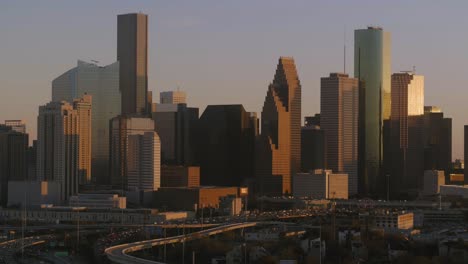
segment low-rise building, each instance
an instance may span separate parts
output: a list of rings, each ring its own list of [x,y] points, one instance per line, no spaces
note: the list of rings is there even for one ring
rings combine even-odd
[[[457,209],[448,209],[446,208],[441,210],[437,209],[429,209],[419,210],[415,211],[415,226],[424,226],[428,224],[441,223],[448,223],[452,222],[456,223],[465,221],[467,217],[465,215],[464,211]]]
[[[374,216],[374,221],[375,227],[379,228],[383,228],[385,230],[408,230],[414,228],[414,216],[412,212],[407,212],[403,211],[391,212],[387,211],[385,212],[377,212]]]
[[[351,241],[356,240],[360,241],[361,239],[361,233],[360,231],[352,230],[343,230],[345,231],[340,231],[338,232],[338,236],[339,244],[342,245],[346,245],[351,243]]]
[[[161,187],[200,187],[200,167],[194,166],[169,165],[162,165],[161,168]]]
[[[348,174],[344,173],[334,173],[330,170],[317,169],[307,173],[297,173],[293,179],[293,195],[296,197],[308,197],[316,199],[348,199]]]
[[[54,181],[8,181],[8,189],[10,190],[8,193],[8,207],[13,206],[18,206],[23,207],[24,204],[28,208],[37,208],[41,206],[41,204],[49,204],[60,205],[62,201],[61,201],[60,197],[61,189],[61,183]]]
[[[118,208],[122,209],[126,208],[126,197],[121,197],[117,194],[78,194],[78,195],[70,197],[69,204],[71,206],[81,207],[96,208]]]
[[[440,192],[442,196],[458,196],[464,198],[468,198],[468,185],[442,185],[440,188]]]
[[[203,186],[198,187],[187,187],[161,188],[151,194],[151,200],[145,202],[149,207],[158,208],[162,210],[197,210],[203,208],[214,208],[218,209],[220,206],[220,199],[223,197],[232,196],[239,197],[239,187],[225,187]]]
[[[440,192],[440,186],[445,184],[445,172],[441,170],[426,170],[424,173],[424,183],[423,187],[424,189],[423,191],[425,195],[432,195],[436,194]]]
[[[191,212],[170,212],[160,213],[156,210],[152,209],[107,209],[80,207],[66,207],[44,206],[43,208],[39,209],[26,210],[26,217],[28,222],[67,223],[73,223],[78,220],[83,222],[96,223],[146,224],[171,220],[184,220],[193,218],[194,214]],[[25,218],[23,209],[0,209],[0,219],[7,221],[19,221]]]
[[[463,185],[464,183],[464,174],[458,174],[454,173],[449,175],[449,183],[447,184],[454,185]]]
[[[233,216],[234,215],[238,215],[241,213],[243,204],[242,203],[242,198],[234,196],[225,196],[227,197],[222,197],[221,196],[219,205],[220,211],[225,214]]]
[[[270,232],[261,231],[257,232],[246,232],[244,237],[246,241],[278,241],[280,238],[280,232]]]

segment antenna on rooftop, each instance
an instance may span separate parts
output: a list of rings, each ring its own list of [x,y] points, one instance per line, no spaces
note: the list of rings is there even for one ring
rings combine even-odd
[[[416,74],[416,66],[413,65],[413,74]]]
[[[344,71],[343,71],[346,75],[346,24],[344,27],[344,52],[343,63]]]

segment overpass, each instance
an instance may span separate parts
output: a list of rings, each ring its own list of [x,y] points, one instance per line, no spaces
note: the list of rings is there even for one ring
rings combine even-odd
[[[138,224],[111,224],[107,225],[97,224],[86,224],[80,223],[80,229],[97,229],[120,228],[140,228],[144,226],[149,227],[158,227],[166,229],[185,228],[189,229],[202,228],[207,228],[222,225],[220,224],[184,224],[170,224],[172,223],[164,224],[148,224],[144,225]],[[38,225],[36,226],[32,225],[24,227],[20,226],[0,226],[0,230],[7,231],[14,230],[16,231],[24,229],[25,231],[29,231],[52,230],[59,230],[76,229],[78,224],[52,224],[50,225]]]
[[[166,238],[161,238],[130,243],[118,245],[105,249],[105,253],[110,260],[114,263],[125,264],[129,263],[138,264],[161,264],[161,262],[152,261],[143,259],[129,255],[129,253],[167,244],[182,243],[188,241],[202,238],[234,230],[255,226],[261,223],[257,222],[247,222],[243,223],[237,223],[220,226],[184,235],[180,235]]]

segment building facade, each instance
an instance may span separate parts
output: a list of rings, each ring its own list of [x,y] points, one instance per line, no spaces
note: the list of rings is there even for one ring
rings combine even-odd
[[[155,123],[155,128],[161,139],[161,144],[162,164],[183,165],[192,165],[194,162],[193,152],[194,152],[192,139],[193,131],[197,122],[199,113],[198,108],[186,107],[188,106],[182,103],[180,104],[157,104],[153,113],[152,111],[152,117]]]
[[[110,122],[110,166],[111,184],[116,188],[123,191],[128,190],[128,180],[129,174],[128,166],[129,142],[128,138],[132,135],[142,135],[146,132],[154,132],[154,122],[151,118],[137,117],[121,115],[112,119]]]
[[[191,166],[169,165],[162,165],[161,168],[161,187],[200,187],[200,167],[196,166]]]
[[[186,99],[186,92],[184,91],[166,91],[160,93],[160,104],[187,104]]]
[[[358,123],[359,99],[358,80],[354,78],[349,78],[348,74],[331,73],[329,77],[321,78],[321,106],[320,125],[325,134],[326,144],[326,160],[327,168],[335,172],[343,172],[348,174],[349,190],[350,195],[357,194],[358,190]]]
[[[141,13],[133,13],[118,15],[117,20],[118,24],[117,33],[117,59],[120,63],[119,72],[119,84],[121,95],[121,114],[147,114],[148,71],[148,16]]]
[[[423,136],[424,152],[424,170],[444,170],[447,177],[451,170],[452,152],[452,119],[445,117],[440,108],[431,106],[424,106],[424,132]]]
[[[392,87],[391,94],[392,98],[390,132],[390,146],[391,152],[390,157],[385,157],[391,165],[389,170],[390,174],[389,178],[392,194],[402,190],[415,189],[421,189],[423,184],[424,166],[423,126],[424,108],[424,76],[408,72],[396,73],[392,75]]]
[[[466,124],[464,127],[464,161],[468,162],[468,127]],[[465,166],[464,169],[464,184],[468,185],[468,166]]]
[[[300,171],[301,145],[301,87],[295,64],[294,59],[289,57],[280,57],[273,82],[269,85],[262,111],[261,122],[261,135],[257,141],[256,148],[256,171],[258,186],[258,192],[262,195],[274,196],[292,193],[292,186],[291,179],[294,174]]]
[[[78,128],[77,126],[78,138],[78,144],[79,148],[78,153],[78,171],[79,173],[78,178],[80,184],[87,184],[91,183],[92,171],[92,163],[91,165],[92,157],[92,96],[84,94],[83,97],[73,100],[73,108],[75,109],[77,116]]]
[[[18,189],[8,189],[8,182],[14,180],[19,181],[23,181],[27,179],[28,167],[27,159],[28,141],[28,134],[17,132],[10,125],[4,129],[0,127],[0,206],[6,206],[8,198],[9,192],[18,192],[23,191]]]
[[[127,164],[128,172],[128,190],[151,191],[157,190],[161,185],[161,159],[160,155],[161,149],[161,145],[159,137],[157,133],[153,131],[147,132],[141,135],[128,135],[128,142]]]
[[[307,172],[311,170],[320,169],[326,168],[326,159],[325,157],[326,153],[325,132],[318,126],[303,126],[301,129],[301,172]]]
[[[74,207],[100,208],[101,209],[114,209],[112,208],[125,209],[126,207],[126,197],[122,197],[117,194],[78,194],[70,197],[69,206]]]
[[[92,150],[91,155],[91,181],[100,184],[110,184],[110,177],[108,173],[109,161],[109,121],[114,117],[119,115],[121,110],[121,94],[119,88],[119,61],[105,66],[99,66],[94,63],[90,63],[79,60],[76,66],[53,80],[52,85],[52,101],[58,102],[65,101],[72,103],[74,99],[87,94],[92,96],[93,104],[92,114],[91,145]]]
[[[91,95],[86,95],[70,104],[64,101],[60,102],[51,102],[43,106],[39,106],[38,126],[37,155],[37,181],[57,181],[60,185],[60,201],[68,201],[68,197],[77,193],[79,184],[84,183],[89,179],[91,158],[89,151],[90,146],[91,122]]]
[[[440,193],[440,187],[441,185],[445,185],[445,172],[443,171],[431,170],[427,170],[425,171],[424,172],[424,178],[423,191],[425,195],[434,195]]]
[[[159,208],[176,211],[181,210],[193,211],[200,210],[204,208],[212,208],[217,209],[219,208],[222,197],[238,197],[239,193],[239,187],[223,187],[203,186],[205,187],[181,188],[161,188],[157,191],[153,193],[153,199],[151,199],[152,204],[155,208]],[[173,198],[177,196],[177,200]]]
[[[334,173],[330,170],[317,169],[308,173],[297,173],[294,177],[293,184],[293,195],[296,197],[307,197],[317,199],[348,199],[348,175],[344,173]]]
[[[198,121],[196,127],[194,136],[195,140],[195,154],[196,162],[200,167],[200,181],[201,185],[227,186],[238,186],[245,185],[246,180],[254,177],[255,147],[255,139],[258,134],[257,125],[258,120],[256,116],[246,111],[242,105],[208,105]]]
[[[11,128],[11,130],[21,133],[26,134],[26,124],[21,120],[5,120],[5,121],[4,125]]]
[[[374,225],[379,228],[382,228],[386,230],[408,230],[414,228],[414,214],[411,212],[400,211],[402,212],[379,212],[374,215]]]
[[[370,194],[377,195],[383,188],[381,179],[383,175],[383,160],[384,122],[390,118],[391,106],[391,38],[390,34],[377,27],[369,27],[366,29],[355,30],[354,61],[354,77],[359,80],[360,105],[359,112],[359,167],[358,171],[359,177],[359,192],[363,194]]]
[[[52,181],[23,181],[25,180],[15,181],[8,181],[8,186],[9,190],[13,190],[8,193],[8,207],[29,208],[39,208],[43,205],[46,204],[59,205],[64,203],[60,196],[62,184],[60,182]]]

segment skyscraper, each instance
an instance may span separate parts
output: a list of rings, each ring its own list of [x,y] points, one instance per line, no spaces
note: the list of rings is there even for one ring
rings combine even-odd
[[[254,162],[255,138],[258,134],[255,124],[257,122],[257,118],[246,111],[242,105],[208,105],[198,121],[196,127],[194,136],[195,152],[195,158],[200,167],[200,185],[230,186],[240,186],[246,184],[246,180],[254,177]]]
[[[445,117],[440,108],[432,106],[424,106],[424,131],[423,135],[424,153],[424,170],[444,170],[447,177],[450,172],[452,159],[452,119]]]
[[[464,161],[467,162],[468,162],[468,125],[465,125],[464,128]],[[467,165],[465,165],[464,170],[464,184],[467,185],[468,183],[468,170]]]
[[[79,149],[78,169],[79,173],[79,184],[87,184],[91,183],[91,160],[92,146],[91,148],[92,140],[92,134],[91,130],[92,126],[92,99],[91,95],[86,95],[86,93],[83,97],[73,100],[73,107],[76,112],[79,124],[77,129]]]
[[[261,136],[258,140],[256,149],[257,159],[256,173],[258,177],[260,194],[267,195],[274,195],[291,194],[292,185],[291,180],[292,175],[300,171],[301,143],[301,87],[293,57],[280,57],[273,82],[269,86],[262,111],[261,126]]]
[[[65,101],[72,103],[74,99],[82,96],[86,94],[92,95],[93,105],[91,120],[92,120],[91,137],[92,137],[91,168],[92,182],[103,184],[110,184],[109,169],[109,123],[110,119],[120,114],[121,108],[121,96],[119,88],[119,64],[118,62],[105,66],[99,66],[96,64],[78,60],[77,66],[64,73],[52,81],[52,101],[58,102]]]
[[[305,120],[304,125],[301,129],[301,172],[307,172],[313,170],[326,168],[326,150],[325,135],[325,131],[320,128],[320,114],[316,114],[315,116],[308,116],[304,118]]]
[[[135,117],[122,115],[114,118],[110,121],[110,167],[111,183],[116,189],[128,190],[128,181],[129,173],[128,164],[129,146],[128,137],[132,135],[142,135],[146,132],[154,132],[154,122],[151,118]]]
[[[358,80],[354,78],[349,78],[348,74],[335,73],[331,73],[329,77],[321,78],[321,99],[320,103],[321,107],[320,123],[321,129],[325,131],[326,147],[326,160],[327,168],[339,173],[344,172],[348,174],[349,188],[349,195],[357,194],[358,190],[358,121],[359,99]]]
[[[423,127],[424,105],[424,76],[406,72],[404,73],[396,73],[392,75],[391,90],[392,101],[391,110],[390,135],[390,145],[391,153],[389,159],[385,157],[391,163],[389,179],[393,192],[411,189],[422,188],[424,169]]]
[[[128,170],[128,190],[149,191],[153,191],[161,187],[161,158],[160,156],[161,148],[160,140],[156,132],[152,131],[153,132],[145,132],[139,135],[128,135],[128,142],[127,166]]]
[[[8,191],[13,192],[18,192],[23,190],[8,190],[8,181],[16,180],[17,181],[22,181],[26,180],[28,167],[27,160],[28,138],[28,134],[17,132],[10,126],[6,126],[0,125],[0,206],[7,206]]]
[[[57,181],[60,185],[60,200],[64,201],[78,192],[78,184],[85,183],[89,174],[89,166],[91,157],[87,149],[91,143],[89,142],[91,131],[91,116],[89,108],[91,104],[91,96],[88,95],[76,101],[73,105],[64,101],[60,102],[51,102],[43,106],[39,106],[38,126],[37,155],[37,176],[39,181]]]
[[[148,34],[147,30],[148,24],[148,16],[141,13],[134,13],[132,14],[126,14],[118,15],[117,44],[117,59],[120,63],[119,74],[119,85],[122,96],[121,111],[122,114],[148,114],[147,107],[148,77],[147,66],[148,68]]]
[[[193,147],[192,136],[194,127],[198,119],[199,112],[197,108],[189,107],[184,103],[177,103],[177,101],[185,102],[185,92],[183,100],[173,100],[174,98],[163,100],[165,94],[172,92],[161,92],[161,104],[155,104],[155,110],[152,114],[156,130],[161,140],[161,149],[162,163],[165,164],[192,165],[194,161],[193,158]]]
[[[359,183],[359,192],[363,194],[378,194],[379,190],[383,190],[385,186],[381,184],[380,178],[383,176],[383,152],[384,122],[390,118],[391,106],[391,37],[389,32],[384,32],[382,28],[376,27],[369,27],[366,29],[355,30],[354,61],[354,77],[359,80],[359,108],[359,163],[358,167]]]

